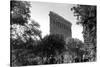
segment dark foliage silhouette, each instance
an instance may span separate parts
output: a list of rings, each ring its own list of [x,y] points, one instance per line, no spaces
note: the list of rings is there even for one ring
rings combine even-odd
[[[97,16],[95,15],[97,15],[96,12],[97,12],[96,7],[95,5],[91,6],[93,5],[78,5],[72,8],[72,9],[74,12],[75,16],[76,16],[78,21],[77,24],[81,24],[83,26],[83,30],[82,34],[83,32],[84,41],[88,48],[87,48],[90,53],[90,54],[93,56],[87,55],[90,56],[91,60],[90,58],[90,61],[95,61],[96,59],[96,39],[97,41],[96,36],[96,28],[97,24],[96,26],[97,19],[96,21]],[[92,55],[91,53],[92,51]]]
[[[60,58],[60,55],[66,50],[65,46],[65,42],[63,36],[61,35],[55,34],[57,35],[54,34],[49,35],[45,36],[39,44],[39,46],[38,44],[36,49],[38,49],[36,51],[38,54],[40,56],[47,59],[44,63],[45,64],[53,64],[57,63],[57,59],[56,61],[58,55]]]
[[[12,0],[10,2],[10,8],[11,6],[10,11],[10,18],[11,20],[10,24],[16,24],[14,23],[24,25],[24,23],[25,23],[29,22],[27,21],[30,17],[30,13],[29,15],[30,11],[29,9],[30,7],[30,3],[26,1],[22,1]]]

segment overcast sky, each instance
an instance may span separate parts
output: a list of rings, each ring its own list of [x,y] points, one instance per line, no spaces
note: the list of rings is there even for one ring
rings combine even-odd
[[[83,41],[83,36],[81,32],[82,32],[82,26],[78,25],[76,25],[76,17],[73,16],[73,11],[69,10],[74,6],[76,6],[74,4],[60,3],[54,3],[40,2],[36,2],[32,1],[31,4],[31,18],[40,24],[40,28],[42,32],[42,36],[44,37],[46,35],[50,33],[49,30],[49,25],[50,21],[49,16],[49,12],[52,11],[56,13],[64,18],[72,23],[72,36],[73,38],[77,38]]]

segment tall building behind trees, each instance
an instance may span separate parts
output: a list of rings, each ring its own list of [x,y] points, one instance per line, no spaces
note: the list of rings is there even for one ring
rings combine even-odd
[[[72,36],[72,33],[71,28],[72,24],[68,21],[64,19],[64,18],[57,14],[51,11],[50,10],[50,15],[49,13],[50,19],[50,34],[58,34],[63,35],[64,39],[69,38],[73,37]]]

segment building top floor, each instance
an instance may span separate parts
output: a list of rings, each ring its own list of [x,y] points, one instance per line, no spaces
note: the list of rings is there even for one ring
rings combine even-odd
[[[56,13],[51,11],[50,11],[49,15],[51,19],[55,20],[55,21],[60,23],[63,24],[67,25],[71,27],[72,25],[72,23],[67,20],[66,20],[62,17]]]

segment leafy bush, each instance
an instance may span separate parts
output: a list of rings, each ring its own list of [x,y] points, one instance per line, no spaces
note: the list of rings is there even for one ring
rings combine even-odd
[[[65,46],[65,42],[63,36],[61,35],[55,34],[57,35],[53,34],[51,35],[45,36],[39,44],[40,45],[37,45],[35,53],[36,52],[37,52],[39,56],[46,58],[47,58],[46,62],[43,64],[51,64],[58,63],[56,62],[57,60],[56,61],[57,57],[58,56],[61,54],[62,54],[62,52],[66,50]]]
[[[72,59],[72,62],[80,62],[84,61],[83,56],[84,55],[88,52],[86,50],[85,52],[84,43],[83,42],[77,39],[76,39],[70,38],[72,39],[68,39],[66,42],[66,47],[68,52],[72,57],[73,61]]]

